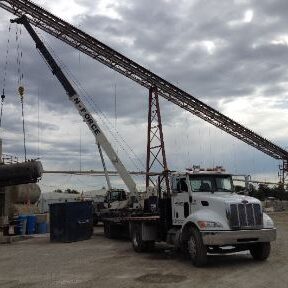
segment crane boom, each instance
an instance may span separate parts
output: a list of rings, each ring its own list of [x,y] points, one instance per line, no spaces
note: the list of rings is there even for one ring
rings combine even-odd
[[[73,47],[118,72],[149,89],[156,86],[158,90],[158,94],[166,99],[224,131],[257,149],[276,159],[288,160],[288,152],[275,144],[252,131],[199,100],[190,94],[177,87],[154,73],[150,71],[91,36],[35,4],[31,1],[27,0],[0,0],[0,7],[18,16],[25,14],[29,22]]]
[[[103,132],[93,117],[89,112],[85,105],[81,100],[76,91],[69,81],[44,44],[34,30],[28,21],[26,15],[21,16],[21,17],[11,21],[19,24],[23,24],[27,31],[30,35],[36,44],[36,47],[43,56],[53,73],[59,81],[64,88],[70,99],[73,103],[75,107],[93,134],[96,140],[96,143],[102,147],[117,171],[125,184],[132,195],[136,195],[137,193],[136,184],[124,166],[114,150]]]

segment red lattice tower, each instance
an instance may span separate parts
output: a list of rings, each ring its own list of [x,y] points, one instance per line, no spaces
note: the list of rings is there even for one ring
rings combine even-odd
[[[279,166],[279,170],[278,174],[279,178],[279,183],[284,186],[282,187],[285,189],[287,184],[288,168],[288,160],[286,159],[284,159],[281,166],[280,164]]]
[[[157,183],[163,193],[170,194],[168,172],[163,135],[161,118],[159,102],[157,87],[151,87],[149,90],[149,101],[148,122],[147,145],[146,173],[146,189],[148,186],[152,186],[156,187]]]

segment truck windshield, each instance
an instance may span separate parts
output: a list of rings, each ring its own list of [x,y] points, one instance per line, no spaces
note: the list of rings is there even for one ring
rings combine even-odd
[[[193,192],[232,192],[234,191],[231,177],[230,175],[191,175],[190,178],[190,182],[191,188]]]

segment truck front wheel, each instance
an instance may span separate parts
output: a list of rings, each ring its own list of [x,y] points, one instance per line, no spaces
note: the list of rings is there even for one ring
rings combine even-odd
[[[143,241],[142,236],[141,230],[141,226],[139,225],[133,225],[132,228],[132,245],[134,250],[139,253],[146,252],[151,250],[154,248],[155,242],[153,241]]]
[[[250,253],[255,260],[260,261],[264,261],[269,257],[271,248],[270,242],[265,242],[263,243],[259,243],[255,244],[250,247]]]
[[[188,252],[192,262],[196,267],[200,267],[205,265],[207,262],[207,248],[203,243],[203,241],[200,233],[198,229],[196,228],[191,228],[191,229],[187,244]]]

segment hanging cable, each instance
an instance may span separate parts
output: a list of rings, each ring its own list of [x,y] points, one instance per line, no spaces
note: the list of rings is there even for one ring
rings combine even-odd
[[[7,46],[5,59],[4,72],[2,88],[3,87],[1,98],[1,104],[0,121],[0,129],[2,126],[2,122],[3,108],[5,96],[6,81],[7,73],[8,61],[8,57],[10,45],[10,38],[11,24],[10,22],[8,29],[8,33]]]
[[[24,149],[25,163],[27,159],[26,155],[27,157],[26,148],[26,141],[25,128],[24,111],[24,88],[23,86],[19,86],[18,91],[20,95],[20,98],[22,110],[22,126],[23,130],[24,144]]]
[[[137,170],[141,171],[141,167],[145,170],[145,166],[141,159],[138,157],[130,146],[117,130],[116,130],[114,126],[103,111],[99,107],[96,103],[92,96],[85,90],[77,79],[73,74],[57,55],[51,46],[48,42],[42,35],[38,33],[38,34],[41,39],[49,48],[50,52],[57,61],[59,65],[67,74],[72,82],[77,86],[80,91],[81,89],[83,93],[82,95],[86,100],[89,104],[92,109],[96,114],[95,116],[100,120],[102,124],[110,134],[114,140],[124,152],[126,152],[128,157],[133,165],[135,166]],[[43,57],[40,52],[41,57],[46,61]],[[130,155],[128,149],[133,156]]]
[[[37,102],[38,109],[37,110],[37,137],[38,135],[37,140],[37,154],[39,160],[40,158],[40,120],[39,122],[40,118],[40,104],[39,93],[40,95],[39,91],[39,87],[38,89]]]
[[[116,78],[116,74],[115,72],[114,83],[114,118],[115,116],[114,121],[115,121],[114,124],[115,129],[117,130],[117,87]]]
[[[3,108],[5,96],[4,88],[3,90],[3,94],[1,96],[1,106],[0,121],[0,129],[2,125],[2,120]]]
[[[21,69],[21,65],[22,61],[23,53],[21,49],[21,43],[22,27],[17,25],[16,28],[16,32],[17,54],[17,60],[16,58],[17,67],[18,83],[19,87],[21,86],[24,76]]]
[[[21,38],[22,30],[20,25],[20,28],[17,24],[16,29],[16,35],[17,53],[17,57],[16,61],[17,65],[18,83],[18,92],[20,96],[21,107],[22,117],[22,125],[24,150],[24,154],[25,162],[27,161],[26,139],[25,126],[24,107],[24,87],[22,84],[24,76],[21,69],[21,65],[22,61],[23,53],[21,49]]]

